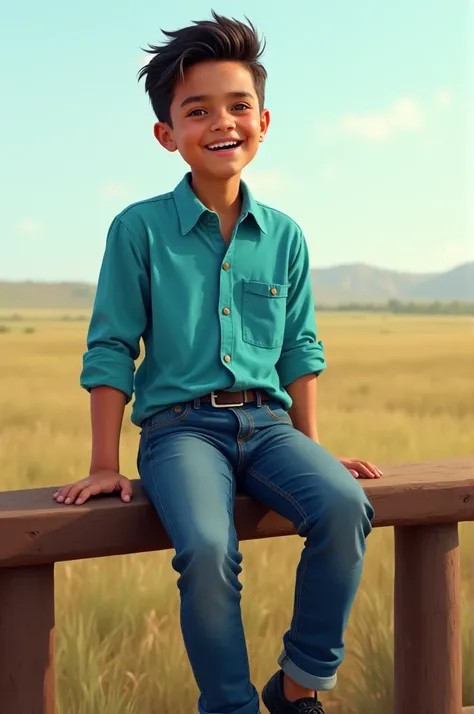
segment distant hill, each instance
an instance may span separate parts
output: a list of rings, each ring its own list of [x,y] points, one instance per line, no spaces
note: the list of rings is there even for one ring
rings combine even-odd
[[[415,301],[453,301],[474,302],[474,262],[461,265],[449,271],[441,273],[414,274],[386,270],[363,264],[342,265],[334,267],[311,269],[311,278],[316,304],[335,305],[343,303],[384,303],[390,300]],[[95,286],[91,284],[60,282],[56,283],[28,282],[0,282],[0,310],[32,309],[91,310],[95,293]]]
[[[392,271],[363,264],[352,264],[311,270],[312,285],[316,303],[325,304],[337,304],[345,302],[386,302],[393,299],[405,301],[461,301],[470,302],[474,301],[474,262],[469,262],[442,273],[431,273],[421,274]]]
[[[54,283],[32,282],[10,282],[0,281],[0,310],[12,309],[55,309],[70,310],[77,309],[89,311],[93,303],[95,292],[95,286],[87,283],[74,283],[62,282]]]

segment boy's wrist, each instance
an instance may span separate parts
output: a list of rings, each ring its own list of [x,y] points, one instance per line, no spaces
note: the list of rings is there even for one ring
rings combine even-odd
[[[113,460],[104,460],[106,459],[100,461],[91,463],[89,471],[89,475],[93,475],[98,472],[109,471],[119,473],[120,469],[119,461]]]

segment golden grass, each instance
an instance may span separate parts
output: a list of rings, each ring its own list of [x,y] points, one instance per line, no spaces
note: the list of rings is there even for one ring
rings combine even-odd
[[[325,313],[318,317],[321,336],[325,341],[329,367],[320,384],[320,432],[325,445],[335,453],[369,458],[379,464],[465,455],[473,453],[472,322],[469,318],[339,314]],[[170,566],[171,553],[158,553],[61,564],[57,566],[57,593],[59,714],[147,714],[195,711],[196,690],[180,637],[176,577]],[[87,323],[60,320],[61,313],[29,313],[19,322],[0,321],[8,331],[0,333],[0,486],[1,490],[60,484],[80,477],[87,472],[89,457],[88,397],[77,385]],[[338,688],[325,700],[335,701],[339,714],[390,714],[392,695],[392,596],[393,576],[392,531],[377,529],[370,538],[362,586],[357,597],[347,633],[347,657],[340,671]],[[254,681],[259,688],[274,670],[282,633],[288,625],[293,597],[293,573],[301,545],[297,537],[266,542],[244,543],[243,608]],[[465,635],[464,691],[466,703],[474,703],[474,550],[471,524],[461,528]],[[122,471],[135,478],[137,430],[126,421],[123,438]]]

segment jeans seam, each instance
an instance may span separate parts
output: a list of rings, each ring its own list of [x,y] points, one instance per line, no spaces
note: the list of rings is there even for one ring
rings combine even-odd
[[[244,426],[239,412],[239,408],[230,408],[230,411],[232,411],[236,417],[239,425],[239,427],[236,439],[236,441],[239,455],[236,472],[241,472],[243,466],[244,456],[244,451],[242,447],[243,443],[245,440],[242,433],[243,427]]]
[[[252,466],[248,469],[248,473],[258,479],[259,481],[284,498],[293,505],[303,519],[303,522],[305,522],[307,518],[307,514],[297,501],[289,494],[282,489],[277,486],[269,479],[255,470]]]
[[[255,430],[255,423],[253,418],[250,412],[246,412],[247,417],[249,420],[250,424],[250,428],[249,433],[245,441],[249,441],[253,435]]]
[[[153,484],[161,509],[168,533],[174,545],[175,540],[172,527],[168,517],[165,510],[164,505],[155,475],[154,464],[154,460],[152,456],[151,448],[149,440],[147,438],[147,449],[149,457],[150,463],[151,476]]]
[[[237,472],[239,473],[242,471],[244,458],[245,457],[242,440],[237,439],[237,444],[239,456],[237,466]]]
[[[234,414],[237,419],[239,427],[238,430],[237,437],[237,441],[244,441],[243,436],[241,437],[242,432],[243,428],[243,423],[240,416],[239,412],[239,408],[235,408],[231,407],[228,409]]]
[[[271,489],[283,497],[295,507],[298,512],[302,517],[303,521],[302,525],[307,521],[307,514],[297,501],[290,495],[277,486],[269,479],[258,472],[254,468],[250,467],[247,472],[252,475]],[[295,603],[293,621],[293,626],[290,630],[290,635],[296,637],[298,631],[300,610],[301,610],[301,592],[308,565],[309,558],[311,557],[311,552],[310,552],[303,571],[300,576],[298,589],[295,593]]]
[[[290,629],[290,636],[293,640],[297,638],[299,626],[299,620],[301,608],[301,594],[304,582],[305,577],[308,569],[310,559],[313,553],[311,547],[302,572],[299,579],[299,586],[295,593],[295,604],[293,620],[293,625]]]

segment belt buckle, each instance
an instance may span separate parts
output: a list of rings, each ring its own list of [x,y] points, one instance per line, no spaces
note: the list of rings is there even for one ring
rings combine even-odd
[[[233,408],[241,407],[244,405],[244,401],[236,403],[217,404],[215,391],[212,391],[210,397],[212,406],[215,408],[228,408],[235,407]],[[246,398],[246,391],[248,390],[244,390],[244,394]]]

